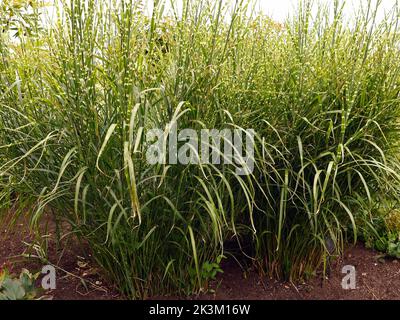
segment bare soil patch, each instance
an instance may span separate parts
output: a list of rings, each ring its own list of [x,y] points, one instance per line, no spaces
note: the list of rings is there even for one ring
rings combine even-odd
[[[232,299],[257,300],[301,300],[308,299],[325,300],[329,299],[350,300],[379,300],[383,299],[394,300],[400,300],[400,261],[392,259],[383,259],[381,253],[365,248],[361,243],[347,249],[343,257],[334,262],[329,276],[325,279],[320,275],[304,283],[298,284],[283,282],[259,276],[256,271],[251,269],[244,271],[232,260],[225,262],[223,266],[224,272],[211,286],[216,292],[194,297],[190,299],[219,299],[228,300]],[[48,294],[59,300],[89,300],[122,299],[112,283],[107,280],[96,265],[84,245],[76,242],[64,243],[61,248],[57,247],[53,239],[55,234],[54,224],[50,224],[46,231],[49,236],[48,247],[48,258],[51,263],[60,267],[57,271],[57,288]],[[44,262],[21,257],[22,253],[33,252],[26,243],[34,243],[34,236],[28,230],[27,222],[20,222],[11,228],[3,226],[0,230],[0,267],[5,265],[17,274],[22,268],[26,268],[32,272],[40,272]],[[353,290],[344,290],[341,285],[342,279],[345,275],[341,272],[344,265],[353,265],[356,269],[357,288]],[[174,299],[174,297],[161,297],[165,299]]]

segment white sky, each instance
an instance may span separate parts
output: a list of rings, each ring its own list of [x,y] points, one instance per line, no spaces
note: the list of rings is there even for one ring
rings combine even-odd
[[[257,7],[264,13],[268,15],[276,21],[283,22],[288,16],[294,12],[300,0],[251,0],[258,3]],[[360,8],[365,8],[370,0],[338,0],[341,2],[345,1],[345,6],[344,13],[350,20]],[[396,3],[400,4],[400,0],[371,0],[374,8],[377,2],[380,2],[378,13],[378,21],[385,17],[385,12],[390,11]],[[312,0],[317,4],[318,2],[326,4],[331,4],[333,7],[334,0]],[[147,1],[148,10],[151,12],[152,8],[153,0],[144,0]],[[169,4],[171,0],[164,0],[166,3],[166,8],[170,8]],[[178,3],[182,3],[183,0],[172,0]],[[231,0],[233,4],[236,0]]]
[[[264,13],[268,15],[276,21],[283,22],[287,16],[294,12],[299,0],[252,0],[258,2],[257,7]],[[361,8],[366,7],[368,0],[338,0],[341,1],[346,1],[345,12],[345,16],[351,20],[355,12]],[[375,4],[379,1],[381,2],[379,11],[378,12],[378,19],[379,21],[383,19],[386,12],[390,11],[396,3],[396,2],[400,4],[400,0],[371,0]],[[152,9],[153,0],[144,0],[148,9],[150,13]],[[315,3],[320,2],[328,4],[333,4],[334,0],[314,0]],[[51,16],[55,12],[48,7],[47,13]],[[164,0],[166,4],[166,8],[170,7],[170,0]],[[171,0],[180,4],[183,0]],[[50,3],[58,0],[49,0]],[[235,0],[230,0],[234,3]],[[101,1],[105,0],[98,0]]]
[[[289,13],[294,11],[299,0],[259,0],[261,9],[264,12],[276,20],[281,21],[285,20]],[[346,16],[350,18],[357,10],[364,7],[365,8],[368,2],[367,0],[346,0],[345,11]],[[389,11],[395,5],[397,0],[381,0],[378,20],[383,19],[385,11]],[[329,4],[335,2],[332,0],[326,0],[320,2]],[[375,6],[378,0],[373,0],[373,3]]]

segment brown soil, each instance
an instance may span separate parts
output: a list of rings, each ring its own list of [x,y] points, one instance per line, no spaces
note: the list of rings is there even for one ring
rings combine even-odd
[[[111,283],[105,281],[103,276],[88,252],[87,247],[83,244],[73,240],[69,236],[68,241],[61,241],[61,245],[58,247],[55,242],[55,235],[56,233],[55,224],[50,222],[46,225],[41,225],[41,229],[47,236],[37,240],[34,235],[29,231],[28,223],[23,220],[12,226],[0,226],[0,268],[6,268],[14,274],[19,274],[23,268],[27,269],[32,273],[41,272],[43,266],[50,263],[56,266],[56,274],[57,278],[56,289],[46,292],[45,294],[56,300],[96,300],[119,299],[120,297],[116,290]],[[48,262],[38,258],[41,254],[32,246],[39,242],[45,243],[44,238],[48,238],[47,245],[47,256]],[[40,276],[37,283],[40,287]]]
[[[381,253],[365,248],[362,244],[358,244],[347,249],[342,259],[338,259],[332,266],[329,277],[317,276],[302,284],[295,284],[287,282],[274,281],[273,279],[259,277],[254,271],[250,273],[246,276],[240,269],[230,262],[225,266],[223,275],[218,289],[214,295],[209,295],[208,298],[225,300],[234,299],[263,300],[307,300],[311,299],[320,300],[400,300],[400,262],[397,260],[387,259],[383,259]],[[344,290],[341,283],[343,278],[346,274],[341,273],[344,265],[351,265],[355,267],[356,271],[356,289],[352,290]]]
[[[329,277],[324,280],[319,276],[301,284],[275,281],[267,278],[258,276],[254,270],[243,271],[234,261],[228,261],[223,266],[224,272],[212,286],[216,293],[194,297],[190,299],[225,299],[273,300],[314,299],[320,300],[331,299],[400,299],[400,260],[382,259],[379,253],[365,248],[362,244],[358,245],[347,249],[343,258],[334,262]],[[47,293],[55,299],[65,300],[90,299],[121,299],[113,285],[105,280],[96,264],[92,260],[90,254],[85,254],[85,246],[77,243],[64,243],[62,251],[55,245],[54,238],[55,231],[54,226],[46,229],[49,236],[48,247],[48,258],[51,263],[60,267],[57,271],[57,289]],[[5,265],[15,273],[19,273],[22,268],[26,268],[33,272],[39,272],[44,263],[36,259],[21,257],[21,254],[30,252],[35,254],[35,250],[26,245],[34,243],[35,239],[33,235],[27,231],[27,224],[23,222],[16,224],[13,228],[3,226],[0,230],[0,266]],[[357,286],[355,290],[342,290],[341,281],[344,276],[341,272],[343,265],[353,265],[356,269],[356,280]]]

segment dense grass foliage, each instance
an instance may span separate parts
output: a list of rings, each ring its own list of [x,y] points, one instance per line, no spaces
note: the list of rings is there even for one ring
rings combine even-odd
[[[164,1],[156,1],[152,16],[143,15],[141,1],[125,0],[115,1],[71,0],[58,6],[58,19],[53,27],[36,32],[22,33],[18,42],[10,40],[7,32],[2,34],[0,46],[0,193],[3,208],[13,206],[21,212],[28,212],[34,227],[46,212],[51,212],[57,222],[68,221],[74,234],[88,241],[95,258],[124,294],[134,298],[173,293],[190,294],[206,288],[208,280],[218,272],[221,258],[229,254],[227,243],[236,243],[236,258],[249,257],[263,273],[295,280],[311,274],[331,255],[340,254],[345,242],[357,238],[357,227],[372,226],[375,209],[396,206],[400,179],[398,158],[400,100],[399,12],[396,6],[382,23],[375,23],[377,8],[370,5],[349,24],[344,20],[340,3],[336,1],[332,8],[320,5],[317,14],[312,14],[310,2],[302,2],[297,13],[282,25],[260,15],[250,14],[252,7],[245,1],[187,1],[171,15],[164,13]],[[162,128],[168,135],[174,123],[180,128],[255,129],[255,171],[247,176],[237,175],[235,165],[150,165],[146,160],[146,133],[152,128]]]

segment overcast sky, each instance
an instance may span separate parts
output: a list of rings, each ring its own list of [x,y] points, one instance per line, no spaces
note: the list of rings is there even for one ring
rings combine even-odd
[[[289,13],[293,11],[297,4],[299,0],[261,0],[259,1],[262,11],[279,21],[283,21]],[[347,0],[345,8],[346,16],[350,17],[361,7],[365,7],[368,2],[367,0]],[[384,17],[384,12],[390,10],[395,4],[397,0],[381,0],[380,11],[380,19]],[[333,2],[333,0],[321,1],[325,3]],[[375,4],[377,0],[373,0]]]
[[[278,21],[283,22],[287,16],[294,12],[299,0],[252,0],[258,3],[257,7],[263,12]],[[345,1],[345,16],[351,19],[354,14],[358,10],[363,7],[365,8],[369,0],[338,0],[341,1]],[[386,12],[393,8],[396,2],[400,3],[400,0],[371,0],[374,6],[379,1],[381,2],[378,13],[378,20],[380,20],[384,17]],[[330,3],[334,4],[334,0],[314,0],[315,4],[319,2],[328,4]],[[148,9],[151,11],[153,0],[146,0],[148,3]],[[167,8],[171,0],[165,0],[167,4]],[[182,2],[182,0],[173,0],[178,2]],[[231,0],[233,4],[235,0]]]
[[[287,16],[294,12],[297,4],[300,1],[296,0],[252,0],[257,1],[258,5],[257,6],[262,12],[268,15],[272,18],[278,21],[283,22]],[[355,12],[362,7],[365,7],[369,0],[338,0],[341,1],[346,1],[345,12],[345,16],[351,19]],[[378,1],[382,2],[381,3],[380,8],[378,16],[378,20],[381,20],[384,16],[386,12],[390,10],[394,6],[396,2],[400,4],[400,0],[372,0],[374,4]],[[152,9],[152,4],[154,0],[144,0],[147,1],[147,9],[150,13]],[[333,3],[335,0],[313,0],[316,2],[329,3]],[[55,14],[53,10],[49,8],[47,11],[50,15]],[[169,7],[170,0],[163,0],[167,3],[166,7]],[[184,0],[173,0],[176,2],[180,3]],[[55,1],[51,0],[48,2]],[[230,0],[233,2],[235,0]]]

